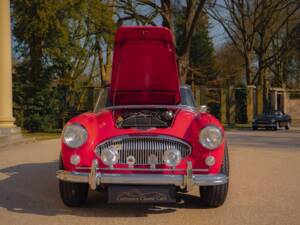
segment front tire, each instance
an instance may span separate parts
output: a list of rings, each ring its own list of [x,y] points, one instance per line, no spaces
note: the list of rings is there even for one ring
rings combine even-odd
[[[280,127],[280,125],[278,121],[277,123],[276,121],[274,130],[278,130]]]
[[[285,129],[288,130],[290,129],[290,122],[289,122],[285,125]]]
[[[212,186],[201,186],[200,189],[200,196],[201,198],[208,207],[212,207],[213,208],[221,206],[225,201],[227,196],[228,190],[228,183],[225,184]],[[227,144],[225,147],[223,165],[222,163],[221,172],[222,173],[226,175],[229,176],[229,160]]]
[[[88,184],[82,183],[76,183],[63,181],[59,180],[59,189],[61,198],[63,202],[66,206],[73,207],[77,207],[81,206],[85,203],[88,196],[88,188],[89,188]],[[62,160],[60,157],[59,167],[60,169],[64,169]]]

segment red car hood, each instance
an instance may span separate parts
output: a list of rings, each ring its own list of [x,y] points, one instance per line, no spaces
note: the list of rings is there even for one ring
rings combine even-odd
[[[111,80],[110,99],[113,105],[147,105],[151,104],[160,105],[174,105],[179,104],[180,100],[179,83],[175,52],[171,34],[168,29],[161,27],[120,27],[116,35]]]

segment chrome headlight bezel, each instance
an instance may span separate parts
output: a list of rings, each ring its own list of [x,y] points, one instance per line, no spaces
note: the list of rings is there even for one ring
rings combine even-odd
[[[88,133],[87,131],[81,124],[77,123],[73,123],[69,125],[68,125],[64,128],[62,133],[62,137],[64,144],[71,148],[78,148],[82,146],[82,145],[86,143],[88,137]]]
[[[223,140],[223,135],[222,130],[218,127],[214,125],[208,125],[202,129],[199,134],[199,143],[204,147],[209,150],[213,150],[217,148],[222,144]]]

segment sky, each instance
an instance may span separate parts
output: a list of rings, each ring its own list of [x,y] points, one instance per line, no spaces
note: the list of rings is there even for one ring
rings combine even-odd
[[[225,32],[221,25],[217,23],[217,22],[210,18],[209,20],[210,26],[209,30],[209,34],[213,41],[215,49],[217,49],[219,48],[228,40]],[[155,24],[161,24],[162,22],[162,18],[159,16],[157,16],[154,20]],[[140,10],[145,12],[144,14],[148,14],[146,13],[149,12],[149,8],[147,7],[141,7]],[[127,21],[127,25],[132,25],[132,21]],[[159,2],[156,3],[159,4]]]
[[[215,49],[217,49],[221,47],[228,39],[226,34],[224,30],[220,24],[219,24],[215,21],[211,19],[209,21],[210,25],[209,34],[213,41]]]

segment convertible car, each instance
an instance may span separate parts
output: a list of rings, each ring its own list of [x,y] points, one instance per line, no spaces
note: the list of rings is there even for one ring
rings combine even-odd
[[[116,34],[110,87],[102,90],[94,112],[85,113],[71,119],[65,126],[62,133],[60,167],[57,173],[61,198],[66,205],[72,207],[80,206],[85,203],[89,189],[107,191],[109,203],[122,203],[135,202],[139,203],[156,202],[176,202],[176,192],[189,192],[195,187],[199,188],[201,200],[209,207],[217,207],[223,204],[227,196],[229,175],[229,163],[227,146],[223,127],[215,117],[206,112],[206,106],[195,107],[193,96],[188,86],[180,86],[174,47],[171,34],[168,29],[160,27],[120,27]]]
[[[291,118],[289,115],[283,113],[283,112],[276,110],[272,111],[270,111],[263,114],[254,119],[252,126],[253,130],[258,130],[256,129],[261,128],[277,130],[282,127],[283,127],[288,130],[289,128],[290,130]]]

